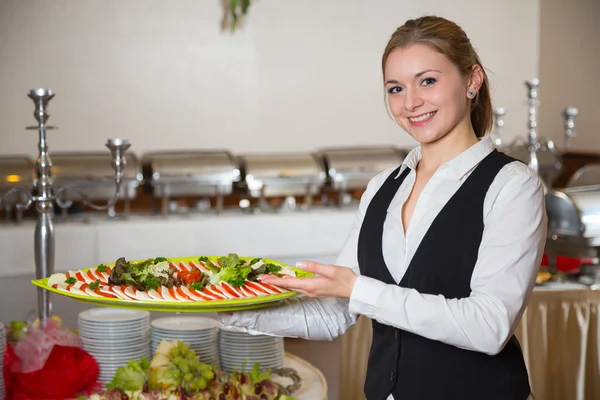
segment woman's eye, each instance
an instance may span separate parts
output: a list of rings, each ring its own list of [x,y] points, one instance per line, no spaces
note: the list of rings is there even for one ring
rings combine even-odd
[[[395,86],[388,89],[388,93],[391,94],[398,93],[402,91],[402,87],[396,86]]]
[[[422,82],[423,85],[425,86],[429,86],[437,82],[438,81],[434,78],[425,78]]]

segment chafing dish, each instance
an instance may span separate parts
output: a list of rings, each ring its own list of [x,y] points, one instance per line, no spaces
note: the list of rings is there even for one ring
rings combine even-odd
[[[309,208],[312,204],[312,197],[320,193],[326,181],[326,172],[322,159],[315,153],[289,153],[287,154],[258,154],[240,155],[238,159],[242,174],[242,187],[249,196],[259,200],[259,208],[264,209],[272,209],[267,203],[266,199],[273,197],[282,197],[286,199],[285,204],[290,208],[296,208],[295,196],[304,196],[302,208]]]
[[[55,183],[56,190],[69,186],[76,186],[78,190],[82,192],[92,201],[100,201],[107,200],[113,197],[115,192],[115,182],[114,171],[111,165],[112,159],[111,155],[104,152],[72,153],[64,152],[62,153],[53,153],[51,173]],[[130,200],[137,198],[137,189],[143,181],[141,165],[137,157],[129,152],[126,156],[126,167],[123,174],[123,181],[119,195],[124,201],[124,211],[126,215],[130,212]],[[76,202],[82,198],[74,191],[63,191],[60,196],[62,200]],[[116,215],[113,207],[107,211],[110,216]]]
[[[346,195],[347,191],[358,189],[365,189],[369,181],[375,176],[386,169],[399,166],[403,161],[407,154],[407,152],[394,147],[342,147],[340,148],[329,148],[319,150],[319,155],[323,158],[325,166],[327,170],[330,187],[334,190],[340,192],[339,203],[347,203],[350,199]]]
[[[28,190],[32,188],[35,176],[34,161],[27,156],[8,156],[0,157],[0,198],[13,188],[18,187]],[[26,196],[22,193],[15,193],[8,196],[1,204],[6,219],[10,219],[12,214],[14,204],[27,202]],[[22,220],[23,212],[15,207],[14,211],[17,221]]]
[[[567,187],[597,186],[600,186],[600,164],[589,164],[582,167],[576,171],[574,175],[570,178],[567,184]]]
[[[214,196],[217,200],[216,208],[219,213],[223,208],[223,196],[232,194],[234,182],[240,181],[240,170],[234,157],[227,150],[209,150],[205,151],[173,151],[148,153],[144,155],[142,162],[148,169],[147,173],[153,189],[153,197],[162,199],[162,213],[166,215],[169,211],[169,198],[183,196]]]
[[[551,261],[557,256],[564,256],[581,260],[593,260],[592,264],[598,264],[598,251],[600,247],[600,185],[574,188],[566,188],[559,190],[549,190],[546,194],[546,207],[548,218],[548,235],[545,251]]]

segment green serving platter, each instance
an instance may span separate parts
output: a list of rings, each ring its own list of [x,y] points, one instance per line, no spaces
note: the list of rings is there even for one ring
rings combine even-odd
[[[214,312],[237,311],[263,308],[276,305],[285,299],[300,295],[295,291],[247,298],[201,301],[193,302],[133,300],[88,296],[76,294],[53,288],[48,283],[48,278],[32,280],[32,284],[48,291],[86,303],[101,306],[163,312],[191,312],[195,313],[204,312]],[[276,264],[296,271],[298,277],[302,278],[315,276],[313,274],[275,260],[266,259],[262,258],[262,262]],[[200,256],[195,257],[167,258],[167,261],[175,263],[192,261],[197,262]],[[225,256],[206,256],[210,260],[216,260]],[[251,260],[257,257],[239,257],[240,260]],[[115,263],[105,263],[106,266],[113,267]],[[132,263],[140,262],[145,260],[131,260]],[[80,271],[85,272],[91,268],[87,268]]]

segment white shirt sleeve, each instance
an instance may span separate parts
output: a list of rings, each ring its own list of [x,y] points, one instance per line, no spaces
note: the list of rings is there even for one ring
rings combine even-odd
[[[218,317],[222,324],[253,334],[260,334],[317,340],[332,340],[346,332],[356,322],[358,315],[349,311],[348,300],[339,298],[313,299],[305,297],[300,297],[285,300],[281,306],[267,308],[263,310],[254,310],[235,312],[231,315],[220,313]],[[354,224],[336,261],[336,265],[351,268],[358,276],[359,272],[357,254],[358,239],[364,216],[368,204],[383,182],[394,169],[391,169],[383,172],[371,180],[361,198]]]
[[[477,262],[471,280],[472,293],[468,298],[452,299],[434,295],[421,294],[415,290],[387,284],[365,276],[358,276],[349,301],[349,311],[354,314],[363,314],[381,323],[399,328],[433,340],[437,340],[457,347],[481,352],[492,355],[499,353],[513,333],[531,294],[544,249],[547,225],[543,188],[540,178],[532,171],[509,164],[506,169],[501,188],[488,213],[484,217],[484,229]]]

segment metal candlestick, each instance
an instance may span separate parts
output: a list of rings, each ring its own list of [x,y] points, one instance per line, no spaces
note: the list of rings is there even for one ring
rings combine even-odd
[[[22,193],[27,201],[16,204],[16,208],[22,211],[27,209],[35,202],[38,215],[34,233],[34,242],[36,278],[42,279],[50,276],[54,270],[54,247],[53,204],[54,200],[60,207],[69,207],[72,202],[60,200],[60,193],[70,190],[76,191],[81,197],[85,204],[96,210],[105,210],[113,207],[118,200],[123,176],[123,170],[126,165],[125,152],[131,146],[127,140],[119,139],[109,139],[106,144],[112,155],[112,166],[115,171],[116,193],[105,205],[94,205],[85,194],[75,187],[71,186],[63,187],[55,191],[51,174],[52,163],[48,151],[46,136],[46,131],[56,129],[56,127],[46,125],[50,115],[47,111],[48,104],[55,94],[49,89],[40,88],[31,90],[28,95],[33,101],[35,105],[34,116],[39,125],[27,127],[28,130],[38,130],[39,137],[38,146],[39,153],[36,163],[36,171],[37,177],[34,183],[32,193],[22,188],[14,188],[8,191],[0,200],[0,208],[4,200],[14,193]],[[38,287],[38,312],[41,323],[49,318],[51,311],[49,292]]]
[[[565,120],[565,125],[564,123],[565,131],[565,135],[563,152],[567,151],[570,145],[571,138],[575,137],[574,128],[575,125],[574,120],[577,115],[578,115],[579,111],[576,107],[567,107],[563,112],[563,116]]]
[[[539,162],[537,152],[540,147],[537,134],[537,130],[536,111],[538,103],[537,96],[538,98],[538,93],[539,79],[535,78],[525,82],[528,89],[528,97],[529,119],[528,123],[529,133],[528,137],[529,143],[529,149],[530,159],[529,166],[537,172],[539,173]]]
[[[493,112],[494,114],[494,130],[492,136],[494,144],[499,147],[502,145],[502,133],[504,125],[505,108],[494,108]]]

